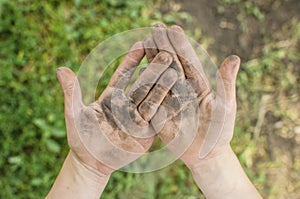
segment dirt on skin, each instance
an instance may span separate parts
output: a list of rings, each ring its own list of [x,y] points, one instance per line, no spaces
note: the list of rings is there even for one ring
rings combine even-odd
[[[240,1],[240,3],[224,3],[226,0],[175,0],[176,4],[166,3],[162,10],[167,10],[169,6],[180,5],[180,10],[188,12],[193,18],[193,22],[178,24],[193,32],[196,28],[200,28],[202,36],[214,40],[209,46],[207,50],[209,54],[215,56],[219,64],[227,55],[236,54],[240,56],[243,62],[259,57],[263,57],[262,48],[270,42],[273,42],[289,49],[289,46],[300,50],[300,39],[295,40],[299,43],[293,43],[293,36],[290,30],[293,22],[299,23],[300,19],[300,0],[275,0],[247,1],[248,6],[258,8],[260,12],[245,9],[246,1]],[[288,199],[300,199],[300,193],[300,102],[300,91],[291,96],[283,94],[276,96],[280,102],[278,105],[268,103],[275,100],[273,95],[262,96],[260,103],[261,106],[253,124],[254,130],[258,132],[258,136],[257,147],[261,147],[263,152],[261,156],[253,159],[253,167],[248,168],[254,172],[254,176],[259,176],[262,172],[266,178],[262,182],[258,182],[256,185],[264,198]],[[276,110],[285,110],[292,114],[294,119],[284,118],[276,116]],[[299,79],[295,82],[299,83],[300,73],[300,64],[295,63],[293,69],[293,74]],[[263,13],[263,19],[260,14]],[[289,92],[284,89],[283,92]]]

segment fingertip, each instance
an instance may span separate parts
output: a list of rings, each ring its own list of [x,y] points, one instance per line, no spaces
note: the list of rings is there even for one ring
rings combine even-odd
[[[231,55],[227,57],[223,62],[220,69],[221,74],[227,75],[225,76],[231,76],[232,74],[236,76],[239,69],[241,60],[240,60],[239,56],[235,55]]]
[[[130,49],[130,51],[139,50],[143,50],[144,49],[143,46],[143,41],[139,41],[135,43],[134,43]]]
[[[187,37],[183,30],[180,26],[174,25],[172,27],[167,30],[167,34],[170,42],[174,48],[177,53],[179,53],[183,55],[184,53],[185,52],[185,54],[190,54],[190,49],[188,53],[187,51],[186,53],[184,49],[191,48]],[[188,56],[188,57],[192,56],[192,54]]]
[[[170,28],[170,29],[175,31],[178,32],[182,32],[183,34],[184,31],[180,26],[176,25],[172,25]]]
[[[157,60],[156,61],[160,62],[158,63],[163,63],[169,65],[172,63],[173,59],[172,55],[169,53],[165,51],[161,51],[163,52],[159,52],[156,57]]]
[[[73,73],[73,71],[69,68],[65,66],[59,66],[61,67],[57,68],[56,72],[60,73],[63,72],[69,72]]]
[[[159,22],[161,23],[157,23],[152,26],[155,28],[167,28],[167,26],[163,23]]]
[[[139,63],[141,58],[142,59],[144,57],[145,53],[144,44],[143,46],[143,41],[139,41],[135,43],[134,43],[128,52],[127,55],[130,58],[132,58],[132,60],[136,60],[138,57]]]
[[[138,108],[138,111],[143,119],[148,122],[149,122],[154,114],[152,113],[155,111],[151,110],[151,109],[153,105],[154,104],[151,104],[147,101],[143,101]]]
[[[235,64],[239,64],[241,61],[240,57],[236,55],[231,55],[227,57],[226,60],[228,60],[230,63]]]
[[[63,66],[57,68],[56,73],[57,77],[62,88],[64,92],[68,91],[71,88],[73,88],[73,86],[77,78],[73,71],[67,67]]]
[[[217,92],[218,94],[224,102],[226,104],[229,106],[235,105],[236,103],[236,95],[235,90],[237,74],[239,69],[240,63],[240,58],[236,55],[229,55],[223,62],[219,70],[219,77],[217,83]]]
[[[241,61],[239,56],[235,55],[231,55],[229,56],[225,59],[225,63],[226,63],[234,67],[238,67],[239,66]]]
[[[56,74],[59,80],[60,80],[64,77],[70,78],[71,77],[75,76],[75,75],[72,70],[65,66],[62,66],[56,69]]]
[[[232,61],[236,60],[240,60],[240,57],[237,55],[231,55],[227,57],[229,58],[227,59],[234,60]]]
[[[60,66],[60,67],[56,69],[56,74],[58,75],[62,73],[63,71],[69,69],[65,66]]]
[[[152,38],[153,37],[148,37],[146,38],[145,38],[143,42],[143,47],[146,49],[148,49],[151,48],[149,49],[156,48],[156,46]]]

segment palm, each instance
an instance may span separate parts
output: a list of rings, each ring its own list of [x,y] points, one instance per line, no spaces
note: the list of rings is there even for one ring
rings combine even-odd
[[[68,136],[74,138],[77,134],[76,141],[80,138],[82,144],[81,144],[80,148],[85,147],[88,151],[91,154],[98,160],[110,168],[117,169],[126,165],[136,159],[150,147],[153,141],[153,135],[149,134],[148,137],[143,138],[139,138],[130,134],[130,132],[138,132],[145,135],[150,132],[149,123],[142,119],[142,118],[137,111],[137,108],[135,104],[129,102],[128,98],[125,95],[122,90],[118,89],[118,98],[116,95],[112,100],[113,91],[116,89],[109,88],[102,94],[99,100],[87,106],[83,106],[79,112],[79,114],[74,117],[77,132],[74,132],[73,136]],[[131,121],[130,118],[126,118],[127,114],[121,113],[121,111],[126,108],[128,109],[128,114],[134,117]],[[70,146],[73,150],[79,151],[76,144],[69,142]],[[117,119],[123,117],[122,121]],[[121,124],[128,124],[127,127]]]
[[[233,56],[225,60],[219,70],[218,77],[217,92],[212,91],[210,86],[204,74],[199,61],[196,55],[181,29],[176,26],[167,30],[162,24],[161,26],[153,28],[153,41],[155,45],[151,44],[151,40],[146,40],[144,46],[149,46],[148,51],[146,49],[147,56],[149,60],[158,50],[152,48],[155,46],[161,51],[166,51],[174,53],[174,61],[172,65],[179,73],[179,79],[174,86],[178,92],[177,96],[179,96],[183,99],[182,103],[177,103],[177,107],[174,105],[176,100],[171,92],[175,89],[169,92],[162,104],[163,108],[159,110],[153,119],[153,124],[158,126],[160,131],[159,135],[163,141],[168,144],[169,149],[181,158],[188,166],[194,164],[197,159],[208,158],[213,155],[225,145],[228,145],[232,137],[235,117],[236,108],[234,84],[238,67],[234,67],[239,59]],[[156,125],[164,116],[168,118],[164,124]]]
[[[130,51],[114,74],[108,86],[101,95],[98,100],[87,106],[83,105],[81,98],[81,91],[79,83],[74,73],[69,69],[64,67],[59,69],[57,74],[65,94],[65,111],[68,140],[71,150],[82,162],[107,174],[128,164],[143,154],[152,144],[154,137],[154,133],[149,122],[167,93],[176,81],[176,72],[168,68],[172,60],[169,54],[165,53],[160,53],[147,68],[145,74],[141,75],[133,85],[129,93],[126,95],[125,90],[135,69],[145,54],[140,42]],[[147,76],[149,81],[145,80]]]

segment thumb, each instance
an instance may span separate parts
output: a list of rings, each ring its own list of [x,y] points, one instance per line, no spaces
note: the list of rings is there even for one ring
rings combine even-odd
[[[229,104],[234,102],[235,104],[236,96],[236,84],[235,86],[237,74],[240,66],[240,59],[239,57],[235,55],[231,55],[225,59],[221,65],[221,66],[218,71],[217,84],[217,93],[221,100],[227,104],[229,103]]]
[[[73,72],[73,71],[66,67],[61,67],[56,70],[56,74],[57,76],[61,86],[64,93],[65,113],[66,117],[69,117],[74,118],[75,114],[79,111],[83,104],[82,103],[82,99],[80,86],[76,76]]]

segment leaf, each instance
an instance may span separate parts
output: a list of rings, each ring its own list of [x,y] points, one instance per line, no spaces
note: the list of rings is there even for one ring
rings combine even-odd
[[[43,130],[46,130],[48,126],[47,125],[45,121],[45,120],[38,118],[36,119],[34,119],[33,122],[36,126]]]
[[[51,131],[51,135],[54,137],[58,138],[62,138],[66,137],[66,134],[64,130],[56,128],[52,128]]]
[[[56,153],[60,152],[61,147],[60,146],[56,141],[52,139],[48,139],[46,142],[46,146],[48,150],[54,153]]]

